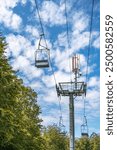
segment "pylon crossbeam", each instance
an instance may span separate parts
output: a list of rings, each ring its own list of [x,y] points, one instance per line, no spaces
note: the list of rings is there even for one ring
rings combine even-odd
[[[73,82],[62,82],[60,83],[59,84],[58,91],[59,95],[65,96],[69,96],[71,94],[75,96],[81,96],[86,93],[86,84],[83,82],[75,82],[77,83]]]

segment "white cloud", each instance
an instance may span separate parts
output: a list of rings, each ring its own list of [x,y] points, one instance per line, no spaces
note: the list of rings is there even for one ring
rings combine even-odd
[[[99,49],[100,47],[100,37],[99,37],[95,39],[92,45],[94,46],[94,47]]]
[[[30,64],[29,60],[25,58],[25,57],[20,55],[20,56],[17,57],[15,61],[14,65],[13,65],[15,70],[21,69],[22,70],[26,69],[29,65]]]
[[[99,77],[91,77],[88,83],[88,86],[91,87],[98,87],[99,89],[100,84]]]
[[[14,70],[20,70],[18,71],[23,72],[24,76],[29,80],[31,81],[32,80],[35,78],[40,78],[40,77],[43,73],[43,71],[38,69],[33,65],[31,65],[30,60],[25,57],[26,56],[19,55],[17,58],[16,57],[12,63],[12,66]],[[31,86],[30,84],[29,86]],[[32,86],[34,86],[33,84]],[[38,82],[39,84],[39,81]]]
[[[54,79],[53,74],[51,75],[46,75],[42,77],[42,80],[45,85],[49,88],[51,88],[55,86],[55,82]]]
[[[20,25],[21,25],[22,21],[21,17],[16,14],[12,14],[10,26],[14,29],[19,29]]]
[[[74,32],[78,32],[75,30],[74,29],[71,41],[71,46],[75,53],[76,52],[80,50],[83,50],[87,45],[88,47],[89,41],[89,32],[82,32],[82,34],[78,33],[78,34]]]
[[[100,85],[100,82],[99,77],[95,76],[94,76],[90,78],[88,84],[88,88],[86,98],[87,104],[86,109],[87,107],[88,111],[93,112],[95,111],[95,113],[99,110],[100,98],[100,94],[98,93],[100,93],[99,89]]]
[[[0,7],[8,9],[12,9],[12,8],[16,7],[19,2],[22,4],[26,4],[27,0],[0,0],[0,5],[1,3]]]
[[[8,43],[8,47],[6,51],[7,51],[8,54],[6,55],[10,55],[10,51],[14,57],[16,57],[20,54],[22,50],[22,46],[20,45],[22,45],[22,41],[24,41],[24,38],[23,37],[18,35],[19,36],[16,36],[12,34],[10,35],[8,35],[6,39],[7,43]]]
[[[84,49],[89,43],[89,32],[86,31],[86,29],[88,26],[89,19],[88,19],[87,15],[86,15],[82,12],[78,12],[80,13],[74,13],[72,18],[70,18],[70,21],[69,19],[72,29],[72,33],[69,28],[69,35],[68,35],[69,40],[70,44],[69,42],[71,48],[70,53],[70,54],[75,53],[75,52],[81,50],[79,49]],[[59,34],[58,37],[57,41],[56,41],[55,45],[58,44],[60,48],[63,47],[68,49],[67,37],[67,33],[65,32],[63,32]]]
[[[34,64],[35,58],[35,51],[37,47],[36,44],[37,46],[38,42],[39,41],[35,40],[35,45],[32,45],[30,40],[31,40],[33,39],[28,39],[25,37],[21,35],[18,35],[11,34],[7,35],[7,36],[6,40],[8,44],[7,51],[6,49],[7,53],[7,56],[11,56],[9,55],[12,54],[12,56],[16,58],[20,55],[22,54],[23,55],[28,59]]]
[[[47,1],[43,2],[43,4],[41,10],[41,15],[44,22],[49,23],[49,27],[51,25],[60,25],[65,24],[64,10],[64,6],[62,5],[60,6],[55,3],[52,1]]]
[[[44,101],[51,104],[58,104],[57,94],[55,90],[55,88],[50,88],[48,91],[46,87],[45,93],[46,93],[43,98]]]
[[[81,12],[74,13],[73,18],[73,30],[76,30],[74,31],[78,33],[84,31],[88,26],[89,21],[89,17],[87,15],[80,11]]]
[[[59,45],[59,46],[63,46],[66,47],[67,45],[67,37],[66,32],[62,32],[64,33],[60,33],[58,36],[58,41],[57,41]]]
[[[13,8],[17,5],[18,1],[19,0],[8,0],[10,1],[6,0],[1,0],[0,3],[0,23],[3,23],[5,26],[15,30],[18,30],[19,29],[22,22],[22,21],[21,17],[13,12],[12,8]]]
[[[83,75],[86,75],[87,73],[89,79],[89,75],[94,72],[95,72],[95,71],[97,64],[92,64],[88,66],[88,73],[87,70],[87,63],[82,69],[82,71],[81,71]]]
[[[55,71],[55,74],[57,81],[62,82],[67,82],[71,79],[70,78],[69,74],[61,71],[57,71],[56,73]]]
[[[74,52],[84,48],[89,45],[89,41],[90,35],[89,37],[90,32],[86,30],[89,30],[89,17],[81,11],[82,12],[74,13],[73,20],[71,18],[72,22],[71,20],[72,26],[72,31],[73,29],[72,36],[70,37],[71,41],[71,46],[74,51]],[[92,45],[97,48],[99,48],[99,32],[95,31],[92,31],[91,36],[91,43],[93,40],[93,44]]]
[[[94,110],[99,108],[99,102],[100,104],[99,99],[100,101],[99,94],[99,90],[94,89],[92,90],[88,90],[87,93],[87,101],[89,105],[88,107],[90,108],[87,108],[91,110],[89,111]]]
[[[21,0],[21,2],[23,5],[26,4],[27,0]]]
[[[32,49],[30,41],[25,38],[24,36],[18,35],[15,36],[14,34],[11,34],[7,36],[6,40],[8,44],[8,47],[7,52],[9,52],[7,53],[12,52],[13,57],[18,57],[18,55],[22,52],[24,52],[24,54],[26,50],[27,52],[27,48],[28,50],[29,48],[31,53]],[[32,57],[31,55],[30,57]]]
[[[31,35],[37,38],[39,38],[39,32],[37,28],[33,26],[29,25],[27,25],[26,28],[26,32],[30,33]]]
[[[36,90],[37,92],[39,89],[43,89],[41,88],[43,87],[41,83],[37,80],[38,81],[32,81],[34,82],[30,83],[30,87]],[[38,74],[38,76],[39,76],[39,75]]]
[[[8,0],[10,1],[6,0],[2,0],[0,1],[1,7],[12,8],[13,8],[17,5],[18,1],[19,0]]]
[[[68,73],[69,73],[70,69],[69,70],[69,66],[70,68],[69,63],[71,64],[71,59],[69,57],[69,51],[68,53],[69,50],[60,51],[58,48],[55,52],[54,50],[54,55],[55,61],[54,59],[55,63],[54,65],[60,70],[58,71],[64,71]]]

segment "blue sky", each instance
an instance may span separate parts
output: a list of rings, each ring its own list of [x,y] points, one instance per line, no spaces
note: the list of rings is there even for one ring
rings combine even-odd
[[[34,63],[34,53],[38,46],[39,37],[41,30],[34,1],[35,0],[0,0],[0,30],[6,38],[6,40],[9,44],[6,53],[7,57],[10,57],[9,63],[12,65],[13,69],[18,71],[17,75],[23,79],[25,85],[30,86],[38,93],[38,103],[41,107],[42,112],[41,116],[43,120],[43,125],[47,126],[54,123],[58,124],[60,115],[59,106],[58,100],[55,88],[55,83],[52,72],[51,68],[45,69],[39,69],[35,68]],[[73,54],[80,54],[80,62],[82,74],[81,81],[85,81],[86,68],[87,62],[87,54],[89,42],[90,21],[91,15],[91,10],[92,0],[67,0],[68,26],[69,24],[69,35],[70,47],[68,47],[66,33],[65,6],[65,0],[37,0],[42,20],[45,35],[48,46],[50,50],[52,65],[53,70],[54,70],[57,83],[64,81],[70,81],[70,77],[69,58],[73,56]],[[94,9],[92,27],[92,36],[90,53],[89,70],[88,78],[89,78],[87,94],[86,101],[86,110],[87,118],[89,129],[89,133],[95,132],[99,133],[100,127],[99,128],[100,122],[100,101],[99,97],[100,93],[99,90],[100,66],[99,61],[100,63],[100,51],[99,46],[100,26],[100,5],[99,0],[94,0]],[[80,125],[82,124],[83,114],[83,103],[82,98],[77,97],[75,100],[75,123],[76,128],[75,130],[77,138],[80,136]],[[68,97],[62,97],[61,102],[64,125],[66,126],[66,130],[68,131],[69,123],[69,114],[68,110],[69,102]],[[72,81],[74,77],[72,74]]]

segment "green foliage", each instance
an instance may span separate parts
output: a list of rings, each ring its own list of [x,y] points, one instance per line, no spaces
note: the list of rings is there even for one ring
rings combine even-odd
[[[94,136],[89,137],[91,138],[83,137],[79,139],[76,139],[75,144],[75,150],[100,150],[100,139],[99,135],[95,134],[94,135]]]
[[[43,143],[44,143],[40,133],[42,119],[39,119],[40,109],[36,102],[37,96],[35,92],[30,88],[23,85],[23,81],[20,79],[18,79],[11,67],[8,63],[8,61],[4,54],[5,53],[5,49],[7,45],[4,38],[0,35],[0,149],[7,150],[43,150]]]
[[[55,125],[51,126],[48,126],[44,131],[44,132],[43,136],[46,142],[46,150],[69,150],[69,143],[68,138],[65,132],[63,133],[60,128]]]
[[[76,140],[76,150],[91,150],[90,143],[90,142],[89,138],[85,137],[83,138],[79,138],[81,139]]]
[[[95,135],[90,138],[91,150],[100,150],[100,139],[99,135]]]

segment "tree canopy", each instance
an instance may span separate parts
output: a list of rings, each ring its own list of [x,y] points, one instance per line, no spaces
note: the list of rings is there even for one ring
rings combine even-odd
[[[41,150],[42,141],[43,141],[40,134],[41,124],[42,120],[40,118],[39,120],[40,108],[36,103],[37,95],[30,87],[27,87],[23,85],[23,81],[17,77],[11,66],[9,64],[7,59],[4,54],[5,54],[5,49],[7,45],[4,38],[0,35],[0,149],[4,149],[9,150],[7,149],[25,150],[34,149]]]
[[[44,139],[46,142],[46,150],[69,150],[69,144],[68,137],[66,132],[62,132],[60,128],[56,125],[51,125],[53,126],[48,126],[48,127],[44,129],[43,135]]]

